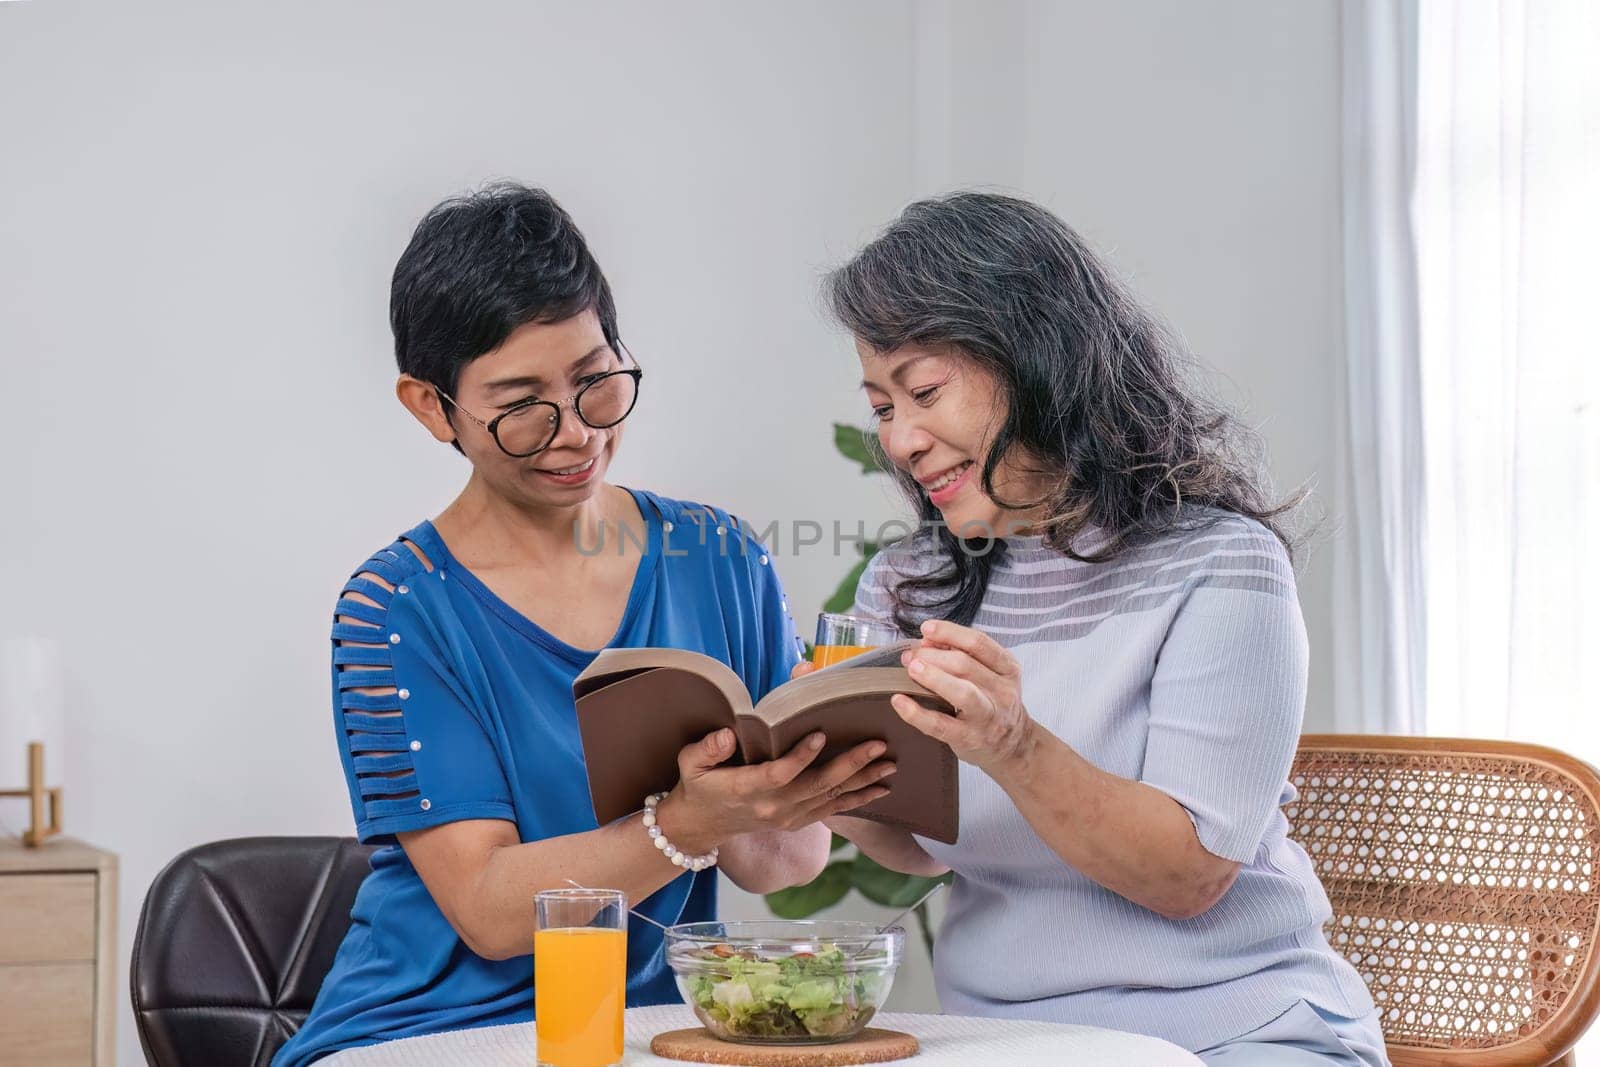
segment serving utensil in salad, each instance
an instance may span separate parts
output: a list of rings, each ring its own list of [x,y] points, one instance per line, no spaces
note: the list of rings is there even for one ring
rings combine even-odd
[[[882,935],[897,924],[901,920],[932,897],[936,893],[944,888],[949,883],[939,882],[932,886],[925,892],[912,904],[901,911],[887,922],[878,927],[873,936],[877,937]],[[852,953],[846,953],[849,958],[854,959],[871,946],[870,940],[868,945],[858,949]]]
[[[627,909],[632,915],[665,931],[669,929],[669,927],[650,917],[638,911],[630,906]],[[580,890],[591,891],[591,887],[584,886],[572,879],[568,878],[563,880],[570,885]]]

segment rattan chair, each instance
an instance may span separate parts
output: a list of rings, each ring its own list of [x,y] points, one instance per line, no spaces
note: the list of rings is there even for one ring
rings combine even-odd
[[[1378,1007],[1394,1067],[1573,1066],[1571,1049],[1600,1009],[1596,940],[1600,918],[1600,880],[1596,879],[1596,850],[1600,845],[1600,777],[1590,765],[1547,747],[1492,741],[1353,735],[1305,735],[1290,775],[1300,797],[1285,808],[1293,837],[1309,852],[1333,905],[1327,938],[1364,976]]]

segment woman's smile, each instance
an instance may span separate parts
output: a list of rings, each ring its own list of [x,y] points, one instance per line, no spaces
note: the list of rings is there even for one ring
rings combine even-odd
[[[970,479],[974,464],[970,460],[936,474],[930,481],[919,478],[928,493],[930,501],[936,506],[941,508],[953,501]]]
[[[554,483],[565,486],[574,486],[586,484],[598,469],[598,455],[578,464],[561,468],[535,468],[536,473]]]

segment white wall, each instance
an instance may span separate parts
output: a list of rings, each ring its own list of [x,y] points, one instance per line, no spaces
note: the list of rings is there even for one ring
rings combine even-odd
[[[497,175],[546,184],[579,219],[617,288],[624,334],[651,372],[615,477],[766,520],[884,518],[894,509],[879,485],[831,456],[829,422],[862,417],[850,348],[819,315],[815,282],[913,196],[976,180],[1034,194],[1097,240],[1233,383],[1267,433],[1285,482],[1330,468],[1325,387],[1335,351],[1336,49],[1333,3],[927,4],[435,4],[414,2],[264,5],[23,3],[0,11],[0,341],[7,401],[0,425],[0,632],[51,635],[63,641],[70,670],[69,830],[123,855],[122,967],[145,887],[170,856],[199,841],[255,833],[349,833],[349,817],[327,713],[325,630],[337,584],[367,552],[447,502],[464,475],[461,461],[410,424],[390,395],[387,277],[416,217],[441,196]],[[848,562],[818,551],[779,559],[801,619],[829,593]],[[1314,564],[1304,590],[1316,661],[1326,660],[1326,583]],[[895,1000],[901,1006],[930,1004],[925,969],[909,966]],[[123,1064],[141,1062],[125,1006],[118,1030]]]
[[[1280,492],[1308,484],[1316,494],[1301,514],[1313,522],[1333,503],[1336,370],[1342,359],[1338,11],[1334,0],[1288,4],[1251,0],[1146,0],[1116,4],[1085,0],[992,0],[984,5],[937,0],[918,8],[918,189],[923,192],[969,184],[1019,192],[1046,205],[1079,230],[1129,278],[1138,294],[1176,328],[1211,375],[1212,389],[1261,431]],[[1300,592],[1313,651],[1306,729],[1332,729],[1332,607],[1330,538],[1338,534],[1336,515],[1308,540],[1300,568]]]
[[[2,629],[51,634],[65,642],[75,688],[66,799],[70,831],[122,853],[124,953],[148,882],[171,855],[201,840],[255,833],[349,833],[350,817],[329,726],[325,633],[337,585],[368,552],[448,502],[465,473],[462,461],[424,436],[394,402],[386,308],[389,273],[415,219],[440,196],[498,174],[546,184],[578,218],[614,281],[626,336],[651,372],[616,475],[624,481],[772,517],[885,507],[866,480],[829,461],[831,419],[859,416],[851,349],[815,313],[816,276],[908,197],[910,84],[906,5],[721,6],[456,4],[93,5],[0,4],[0,228],[0,350],[7,354]],[[817,604],[844,568],[816,556],[790,574],[797,603]],[[140,1062],[126,1009],[118,1034],[124,1063]]]
[[[1342,354],[1338,10],[1334,0],[1285,4],[1247,0],[1152,0],[1123,4],[1030,2],[1022,185],[1028,192],[1074,223],[1130,276],[1138,292],[1180,331],[1202,362],[1219,373],[1216,390],[1264,434],[1276,483],[1283,492],[1307,482],[1320,492],[1305,514],[1333,506],[1335,393]],[[1326,541],[1338,532],[1331,520],[1299,566],[1300,591],[1312,652],[1306,729],[1332,729],[1332,553]]]

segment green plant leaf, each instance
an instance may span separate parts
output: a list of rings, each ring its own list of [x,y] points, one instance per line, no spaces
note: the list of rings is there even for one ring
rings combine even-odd
[[[849,612],[853,606],[857,587],[868,561],[863,559],[852,568],[823,606],[823,612],[836,613]]]
[[[868,541],[859,544],[857,549],[863,553],[863,559],[855,565],[841,581],[839,585],[823,606],[823,612],[838,613],[850,612],[854,604],[857,587],[868,563],[879,550],[878,543]]]
[[[936,884],[949,881],[950,875],[933,878],[906,874],[887,869],[863,854],[856,857],[852,864],[852,883],[859,892],[873,902],[889,907],[900,908],[908,907]]]
[[[841,849],[851,845],[850,841],[837,833],[833,833],[831,839],[830,852],[836,852]]]
[[[831,862],[818,877],[809,883],[767,894],[765,898],[768,906],[775,916],[786,919],[799,919],[808,917],[838,902],[848,893],[851,885],[851,860]]]
[[[863,430],[855,426],[842,423],[834,423],[834,441],[837,451],[846,458],[861,466],[863,474],[877,473],[884,470],[867,444]]]

